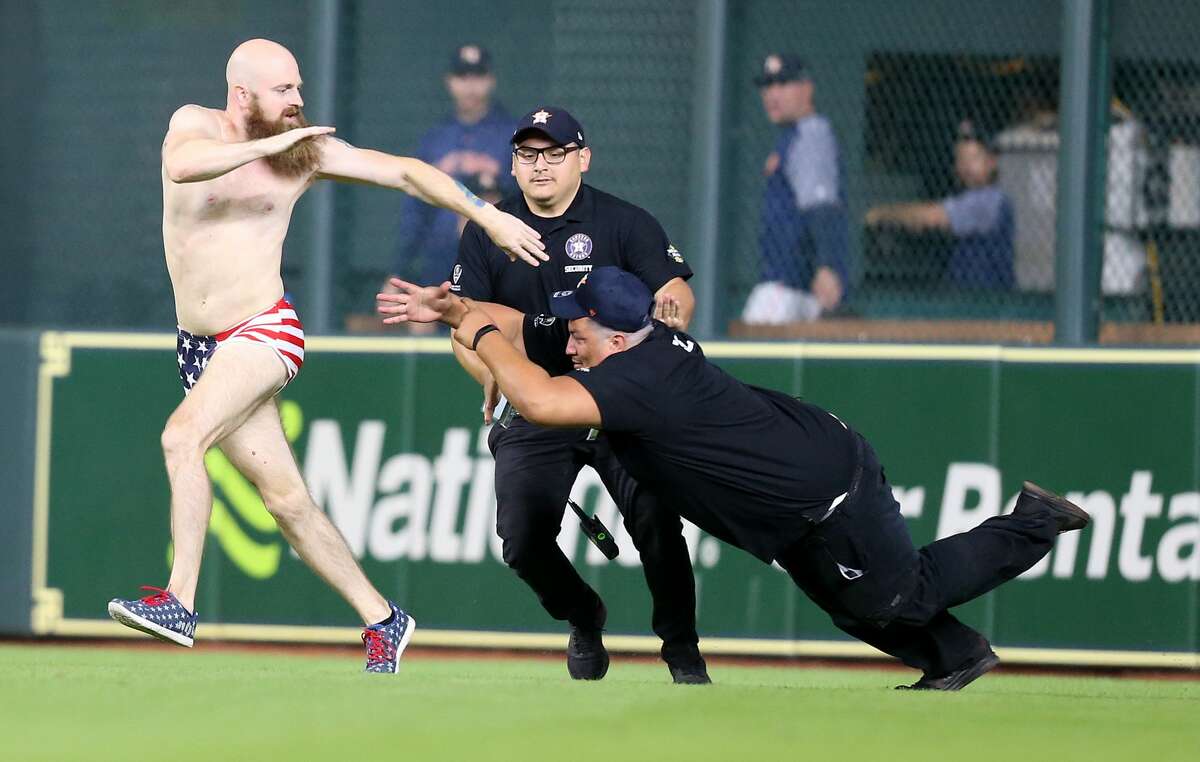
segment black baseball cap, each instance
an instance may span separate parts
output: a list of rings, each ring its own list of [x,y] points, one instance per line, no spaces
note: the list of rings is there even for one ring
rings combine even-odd
[[[600,266],[592,270],[574,290],[555,292],[551,301],[551,311],[553,315],[568,320],[588,317],[611,329],[629,332],[636,331],[650,324],[654,298],[647,286],[636,276],[615,266]]]
[[[476,44],[464,44],[456,49],[453,53],[447,70],[449,74],[458,76],[467,75],[485,75],[491,73],[491,57],[486,48]]]
[[[539,132],[560,146],[575,143],[581,147],[586,146],[585,133],[579,122],[567,110],[554,106],[539,107],[522,117],[512,135],[511,142],[516,144],[533,132]]]
[[[810,76],[806,62],[798,56],[788,53],[771,53],[764,58],[761,73],[753,80],[758,87],[764,87],[770,84],[809,80]]]

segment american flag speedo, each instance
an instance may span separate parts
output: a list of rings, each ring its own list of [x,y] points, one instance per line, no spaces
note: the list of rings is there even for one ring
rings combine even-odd
[[[304,336],[303,327],[292,305],[286,299],[282,299],[273,306],[214,336],[197,336],[179,327],[177,345],[177,357],[180,379],[186,395],[198,381],[213,355],[220,346],[233,342],[250,342],[262,344],[271,348],[285,365],[287,376],[285,384],[294,378],[303,364],[304,354]]]

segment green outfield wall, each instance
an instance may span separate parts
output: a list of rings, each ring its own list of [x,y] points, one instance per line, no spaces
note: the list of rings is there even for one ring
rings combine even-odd
[[[1062,538],[1050,556],[1019,579],[957,611],[1015,659],[1073,663],[1200,667],[1200,351],[1074,350],[878,345],[711,344],[708,354],[745,381],[800,394],[840,415],[874,442],[918,544],[955,533],[1010,508],[1024,478],[1068,494],[1096,517],[1092,528]],[[420,624],[418,644],[560,647],[564,633],[502,562],[494,527],[493,464],[485,448],[477,388],[456,366],[445,339],[313,339],[303,373],[280,397],[285,426],[315,500],[337,525],[374,583],[413,612]],[[31,630],[43,634],[117,634],[104,612],[107,599],[167,580],[169,554],[168,491],[158,443],[162,424],[180,397],[172,335],[47,333],[41,334],[33,501]],[[354,614],[291,553],[254,490],[216,450],[205,459],[214,484],[213,515],[198,600],[202,637],[343,641],[353,638]],[[710,651],[780,654],[867,655],[871,649],[848,641],[781,573],[689,526],[687,536],[697,579],[700,630]],[[588,545],[573,520],[565,522],[559,543],[606,600],[615,646],[651,650],[650,605],[636,555],[594,473],[587,469],[573,494],[615,529],[623,553],[611,563]]]

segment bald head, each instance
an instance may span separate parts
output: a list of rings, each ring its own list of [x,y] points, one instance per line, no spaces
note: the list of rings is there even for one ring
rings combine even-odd
[[[283,84],[298,85],[300,81],[298,65],[295,58],[287,48],[275,42],[264,39],[251,39],[238,46],[231,55],[227,63],[226,74],[227,83],[231,91],[236,87],[241,87],[253,92]]]
[[[252,39],[241,44],[233,52],[228,60],[226,72],[228,91],[226,112],[234,123],[242,126],[246,132],[257,132],[261,136],[307,125],[302,113],[303,100],[300,93],[302,83],[297,62],[289,50],[276,42],[264,39]],[[252,127],[254,121],[259,125]]]

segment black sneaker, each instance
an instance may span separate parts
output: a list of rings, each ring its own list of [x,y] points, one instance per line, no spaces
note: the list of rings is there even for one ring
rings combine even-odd
[[[606,619],[606,610],[602,603],[597,611],[596,623],[595,627],[583,627],[572,624],[567,650],[567,665],[570,676],[576,680],[600,680],[606,675],[610,662],[609,655],[603,644],[602,637],[603,626]]]
[[[927,690],[958,691],[996,667],[999,661],[995,653],[989,648],[987,653],[959,669],[937,678],[925,676],[912,685],[895,686],[897,690]]]
[[[1025,481],[1013,513],[1017,515],[1027,515],[1036,513],[1043,509],[1049,512],[1057,524],[1059,533],[1082,529],[1091,522],[1091,517],[1087,512],[1060,496],[1046,490],[1031,482]]]
[[[712,683],[707,671],[706,663],[695,644],[688,644],[682,647],[669,648],[664,645],[662,655],[665,660],[674,683],[679,684],[700,685]]]

